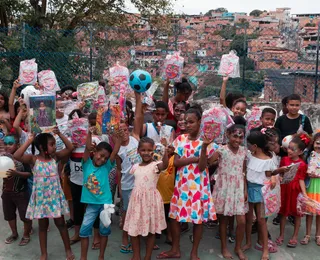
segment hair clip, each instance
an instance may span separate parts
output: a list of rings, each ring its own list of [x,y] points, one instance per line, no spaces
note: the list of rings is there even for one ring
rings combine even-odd
[[[261,133],[265,135],[267,130],[267,128],[262,128],[260,131]]]

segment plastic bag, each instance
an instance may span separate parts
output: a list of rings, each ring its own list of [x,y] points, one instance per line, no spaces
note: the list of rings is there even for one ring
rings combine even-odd
[[[300,192],[297,198],[297,212],[301,215],[307,214],[308,215],[315,215],[319,216],[320,214],[320,203],[308,197],[303,196],[302,192],[301,194]]]
[[[208,110],[204,111],[202,118],[201,124],[201,128],[200,130],[202,139],[203,138],[205,134],[209,139],[214,139],[214,142],[218,144],[222,144],[225,140],[225,133],[226,129],[232,125],[234,123],[228,112],[225,108],[216,106],[217,107],[213,107]]]
[[[55,92],[60,90],[60,88],[56,78],[55,73],[51,70],[45,70],[38,73],[39,85],[43,88],[43,92],[46,93],[55,93]]]
[[[84,146],[86,143],[87,135],[89,126],[88,121],[88,119],[84,118],[75,118],[73,119],[68,121],[68,128],[70,129],[71,135],[71,142],[76,144],[79,146]]]
[[[19,77],[20,82],[19,83],[23,85],[27,84],[34,85],[37,81],[37,77],[38,65],[35,61],[35,59],[30,59],[32,60],[25,60],[20,62]]]
[[[79,108],[80,102],[71,100],[68,100],[64,101],[59,101],[61,102],[58,109],[58,106],[57,109],[58,110],[68,116],[69,116],[70,113],[74,110]]]
[[[121,91],[125,95],[129,92],[130,94],[130,92],[134,93],[132,89],[128,87],[129,75],[129,71],[126,67],[122,66],[121,66],[117,63],[115,66],[110,68],[109,71],[110,75],[110,79],[109,83],[111,84],[111,93],[109,94],[119,96]]]
[[[123,114],[121,108],[119,104],[111,104],[106,108],[104,109],[101,120],[102,122],[101,130],[102,134],[112,134],[117,131],[118,131],[120,126],[121,118]],[[99,122],[100,124],[100,120],[99,118]],[[98,124],[98,119],[97,122]]]
[[[182,73],[183,69],[184,59],[185,58],[181,57],[179,52],[176,52],[172,55],[167,55],[165,60],[162,74],[162,78],[165,80],[169,79],[170,81],[177,82],[181,81]]]
[[[280,183],[279,178],[277,178],[277,182],[275,188],[271,190],[271,180],[269,180],[265,182],[263,187],[262,188],[262,192],[264,201],[265,211],[265,217],[269,217],[279,212],[281,205],[281,196]]]
[[[83,101],[88,100],[86,99],[91,99],[95,100],[97,97],[97,96],[99,85],[98,81],[94,81],[96,82],[89,82],[78,85],[77,90],[77,94],[78,100]]]
[[[228,53],[230,54],[224,54],[221,59],[220,66],[218,71],[218,75],[227,76],[228,76],[231,78],[239,78],[240,76],[240,71],[239,58],[236,54],[236,52],[237,51],[233,50]]]
[[[310,158],[309,165],[308,163],[308,168],[307,172],[310,177],[315,178],[320,178],[320,154],[315,152],[316,151],[312,151]]]
[[[262,114],[262,110],[258,107],[253,105],[251,113],[247,118],[246,117],[247,123],[246,129],[248,133],[254,128],[261,126],[261,124],[262,124],[260,119]]]
[[[108,228],[110,226],[111,222],[111,216],[114,212],[115,214],[115,208],[114,210],[115,205],[111,204],[104,204],[104,208],[100,213],[100,220],[105,227]]]

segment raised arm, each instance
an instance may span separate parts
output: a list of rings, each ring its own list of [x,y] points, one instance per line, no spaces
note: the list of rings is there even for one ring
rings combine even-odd
[[[223,81],[220,93],[220,104],[224,106],[225,108],[226,106],[226,89],[227,87],[228,77],[223,77]]]
[[[85,152],[84,150],[83,161],[85,162],[89,159],[92,148],[92,133],[95,129],[95,127],[91,127],[88,132],[86,143]]]
[[[122,196],[121,189],[121,180],[122,176],[121,169],[122,171],[121,164],[122,162],[120,157],[118,155],[116,158],[116,171],[117,177],[118,189],[120,194],[120,198]]]
[[[112,163],[116,160],[117,155],[121,146],[121,145],[123,138],[123,131],[120,130],[118,134],[113,138],[112,139],[114,143],[114,147],[109,159]]]
[[[32,165],[33,166],[35,162],[36,158],[36,156],[29,154],[25,154],[25,152],[30,145],[32,145],[32,143],[34,140],[34,135],[31,135],[27,141],[21,146],[20,147],[14,154],[14,159],[15,159],[23,163]]]
[[[170,80],[169,82],[168,78],[164,84],[163,92],[162,101],[166,103],[170,102],[169,101],[169,90]]]
[[[23,112],[24,114],[24,109],[20,109],[20,110],[14,121],[13,126],[13,127],[18,134],[19,136],[20,137],[22,133],[22,130],[20,126],[22,120]]]
[[[160,172],[166,169],[167,169],[169,162],[167,150],[167,149],[166,147],[165,152],[161,163],[158,164],[158,168]]]
[[[144,114],[143,116],[142,107],[141,94],[136,92],[134,92],[135,94],[136,103],[135,114],[134,125],[132,135],[135,139],[139,141],[140,140],[140,136],[141,130],[143,126]]]
[[[19,79],[18,79],[14,81],[12,89],[10,94],[8,103],[10,118],[13,119],[16,117],[14,106],[14,102],[16,94],[16,90],[22,85],[20,84],[19,83]]]

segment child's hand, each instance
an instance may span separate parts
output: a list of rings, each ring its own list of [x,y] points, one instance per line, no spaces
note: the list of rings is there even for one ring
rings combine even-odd
[[[40,89],[40,86],[38,82],[35,82],[34,86],[36,89]]]
[[[34,133],[28,133],[28,141],[33,142],[35,138],[36,134]]]
[[[224,76],[223,79],[224,82],[228,81],[229,77],[230,76]]]
[[[276,181],[272,180],[271,183],[271,187],[270,185],[272,191],[276,186]]]
[[[96,146],[97,146],[95,142],[91,143],[91,146],[89,147],[89,151],[92,152],[94,152],[96,150]]]
[[[18,79],[14,81],[13,86],[14,89],[18,89],[21,85],[19,82],[20,80],[18,77]]]
[[[160,143],[165,147],[169,146],[168,145],[167,139],[165,138],[161,138]]]
[[[93,126],[89,127],[89,131],[92,135],[93,134],[97,132],[97,127],[96,126]]]
[[[81,111],[85,106],[86,105],[84,101],[82,101],[78,106],[78,107]]]
[[[203,145],[209,146],[207,145],[211,144],[214,140],[214,138],[210,139],[206,136],[208,135],[204,135],[203,140]]]
[[[9,169],[6,173],[7,176],[12,177],[10,176],[15,176],[19,175],[19,172],[14,169]]]
[[[61,133],[58,127],[59,126],[55,126],[52,131],[55,135],[59,135]]]

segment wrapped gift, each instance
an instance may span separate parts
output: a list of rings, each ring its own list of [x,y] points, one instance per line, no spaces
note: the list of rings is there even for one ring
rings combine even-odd
[[[225,140],[225,133],[226,129],[232,125],[234,123],[228,112],[225,108],[218,106],[217,106],[205,111],[204,112],[202,117],[201,126],[201,137],[204,137],[205,134],[208,139],[214,139],[214,142],[218,144],[222,144]]]
[[[99,85],[98,81],[94,81],[96,82],[88,82],[78,85],[77,90],[77,94],[78,100],[83,101],[85,101],[89,99],[95,100],[97,97],[97,96]]]
[[[319,216],[320,214],[320,203],[310,198],[305,196],[301,193],[300,193],[297,198],[297,212],[302,215],[315,215]]]
[[[310,158],[309,165],[308,163],[308,168],[307,172],[310,177],[315,178],[320,178],[320,154],[314,151],[312,151]]]
[[[290,170],[286,172],[283,177],[281,181],[281,184],[287,184],[291,182],[295,177],[298,171],[298,170],[300,163],[294,163],[296,164],[291,164],[289,169]]]
[[[109,71],[110,76],[111,92],[112,95],[120,95],[120,91],[121,92],[125,94],[129,93],[134,91],[132,89],[128,87],[129,75],[129,71],[126,67],[122,66],[121,66],[117,63],[115,66],[110,68]]]
[[[87,135],[89,126],[88,119],[84,118],[75,118],[73,119],[68,121],[68,128],[70,129],[71,135],[71,141],[79,146],[84,146],[86,143]]]
[[[264,201],[265,211],[265,217],[269,217],[278,213],[280,209],[281,205],[281,197],[280,182],[278,176],[277,179],[276,185],[273,190],[271,187],[271,180],[267,180],[262,188],[262,192]]]
[[[240,76],[240,71],[239,58],[236,54],[236,51],[232,50],[229,54],[224,54],[221,59],[218,75],[227,76],[231,78],[239,78]]]
[[[37,81],[37,76],[38,66],[34,59],[30,59],[32,60],[25,60],[20,62],[19,77],[19,83],[22,85],[27,85],[25,84],[31,85],[35,85],[35,84]]]
[[[247,124],[246,128],[247,132],[249,132],[254,128],[261,126],[261,120],[260,120],[262,112],[260,108],[256,106],[253,106],[251,112],[251,114],[246,118]]]
[[[170,81],[177,82],[181,81],[182,74],[184,61],[184,58],[179,55],[179,52],[176,52],[172,55],[167,55],[165,60],[162,74],[162,78],[165,80],[169,79]]]
[[[55,92],[60,90],[55,74],[52,70],[45,70],[38,73],[39,85],[43,88],[43,92],[46,93],[55,93]]]

